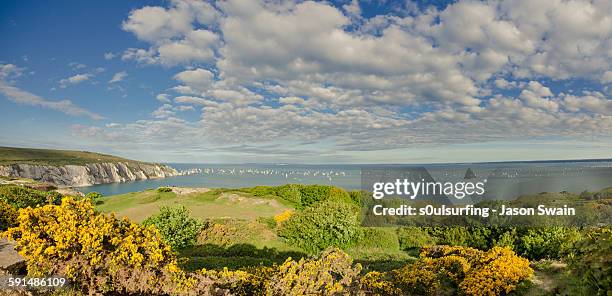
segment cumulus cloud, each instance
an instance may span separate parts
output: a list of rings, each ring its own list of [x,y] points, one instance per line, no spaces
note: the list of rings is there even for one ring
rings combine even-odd
[[[213,23],[218,18],[218,11],[210,4],[202,1],[184,0],[176,0],[171,3],[171,8],[154,7],[148,6],[132,11],[127,20],[123,22],[122,27],[125,31],[132,32],[140,39],[154,44],[148,49],[130,48],[123,53],[122,60],[134,60],[141,63],[152,64],[160,64],[168,66],[187,63],[212,61],[215,55],[214,49],[218,44],[219,39],[215,33],[206,29],[194,29],[194,23],[201,25],[207,25]]]
[[[326,2],[298,1],[269,2],[229,0],[212,4],[189,0],[173,0],[166,7],[148,6],[133,10],[121,27],[149,45],[143,48],[130,48],[123,51],[122,59],[144,64],[185,67],[174,72],[175,86],[156,98],[165,104],[153,112],[152,120],[124,125],[112,133],[148,135],[155,139],[164,136],[177,140],[170,129],[179,127],[183,136],[206,139],[206,143],[231,142],[235,144],[303,141],[333,143],[339,150],[373,150],[428,145],[555,137],[584,138],[602,136],[610,138],[610,98],[602,86],[612,81],[610,53],[612,28],[611,5],[608,1],[553,0],[549,1],[510,0],[506,1],[456,1],[441,9],[422,9],[408,1],[402,12],[366,17],[357,1],[348,1],[338,7]],[[573,80],[588,81],[586,88],[573,92],[552,87]],[[181,121],[179,112],[192,109],[202,112],[199,121]]]

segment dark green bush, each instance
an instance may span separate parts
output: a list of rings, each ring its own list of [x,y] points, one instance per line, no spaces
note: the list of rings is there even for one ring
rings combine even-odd
[[[608,227],[592,230],[585,234],[584,238],[575,244],[575,253],[570,256],[569,265],[572,275],[576,278],[580,279],[581,285],[585,291],[581,291],[583,295],[609,295],[612,290],[612,261],[611,257],[612,251],[612,229]]]
[[[95,202],[96,201],[103,197],[104,196],[100,193],[96,192],[90,192],[86,194],[85,197],[86,198],[90,199]]]
[[[162,193],[172,192],[172,188],[168,187],[159,187],[158,189],[157,187],[157,192]]]
[[[290,184],[270,188],[270,191],[273,191],[269,194],[274,194],[289,202],[297,208],[295,209],[303,209],[316,203],[326,200],[336,200],[352,204],[360,205],[358,203],[353,201],[353,197],[347,192],[345,190],[338,187],[325,185],[312,185]],[[256,187],[250,190],[254,190]]]
[[[90,199],[95,204],[93,205],[98,205],[103,204],[103,199],[102,201],[103,195],[97,192],[90,192],[86,194],[85,197],[86,198]]]
[[[301,199],[301,206],[306,207],[323,200],[328,197],[330,192],[331,186],[314,185],[305,185],[300,189]]]
[[[309,252],[317,252],[331,246],[341,247],[345,247],[356,241],[361,236],[361,229],[359,221],[358,209],[356,206],[342,202],[328,200],[317,204],[293,215],[290,219],[284,222],[279,230],[278,234],[291,244],[299,247]]]
[[[198,235],[203,226],[203,224],[198,220],[190,217],[188,209],[183,206],[178,207],[162,207],[159,213],[148,218],[142,223],[145,225],[155,225],[159,230],[164,240],[173,247],[178,249],[191,246],[195,244]]]
[[[518,240],[518,233],[516,228],[509,228],[499,232],[497,236],[493,238],[493,246],[508,247],[514,250],[516,250],[516,244]]]

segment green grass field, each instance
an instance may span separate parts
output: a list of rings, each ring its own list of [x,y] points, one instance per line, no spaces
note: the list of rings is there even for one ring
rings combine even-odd
[[[271,217],[290,208],[276,199],[270,198],[255,197],[247,193],[238,191],[216,189],[205,192],[198,192],[183,194],[178,194],[174,192],[158,192],[154,190],[149,190],[118,195],[104,198],[103,203],[97,206],[99,210],[107,213],[114,212],[119,216],[126,216],[139,222],[158,212],[160,207],[182,205],[190,209],[192,217],[204,219],[229,219],[252,220],[262,217]]]
[[[148,190],[106,197],[95,207],[100,211],[106,213],[114,213],[119,216],[125,216],[133,220],[140,222],[152,215],[157,214],[161,206],[186,206],[190,211],[192,217],[214,222],[215,226],[199,234],[198,245],[179,251],[185,261],[183,266],[191,271],[203,268],[214,269],[228,267],[232,269],[249,266],[279,264],[289,257],[295,258],[308,257],[307,253],[297,247],[289,245],[277,236],[273,226],[269,226],[266,222],[272,220],[273,216],[292,208],[287,202],[274,195],[255,196],[246,190],[214,189],[203,192],[194,192],[183,194],[172,192],[161,192],[152,189]],[[398,249],[381,248],[376,246],[360,246],[352,247],[346,250],[355,260],[363,265],[366,270],[387,270],[400,267],[414,260],[414,257]]]
[[[0,147],[0,165],[8,165],[20,163],[40,165],[50,165],[54,166],[71,165],[83,165],[89,163],[114,162],[121,162],[136,163],[136,161],[110,155],[84,151],[61,150],[43,149],[22,148],[4,147]]]

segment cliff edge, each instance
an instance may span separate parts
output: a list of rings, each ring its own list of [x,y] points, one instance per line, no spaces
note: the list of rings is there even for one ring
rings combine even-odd
[[[38,181],[52,183],[61,187],[67,187],[88,186],[98,184],[133,181],[176,176],[180,174],[175,169],[165,165],[140,162],[107,155],[90,152],[59,150],[16,148],[0,147],[0,176],[27,178]]]

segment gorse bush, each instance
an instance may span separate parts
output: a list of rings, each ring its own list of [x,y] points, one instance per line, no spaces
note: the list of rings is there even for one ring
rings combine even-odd
[[[384,273],[372,272],[365,275],[361,280],[361,290],[367,294],[390,295],[449,295],[453,294],[468,295],[505,295],[515,290],[519,283],[529,278],[533,273],[528,260],[518,257],[514,252],[507,248],[496,247],[488,251],[482,251],[472,248],[441,246],[433,246],[422,250],[419,260],[400,269]]]
[[[354,265],[351,258],[345,253],[337,249],[329,249],[322,253],[319,258],[315,258],[310,260],[305,259],[301,259],[297,262],[289,259],[277,268],[277,271],[272,275],[265,295],[334,295],[349,294],[351,288],[356,289],[361,268],[359,264]]]
[[[361,235],[361,228],[359,222],[358,208],[356,206],[342,202],[329,200],[317,204],[293,215],[286,221],[282,224],[278,231],[278,235],[283,238],[289,243],[299,247],[311,253],[323,250],[331,246],[340,247],[346,247],[357,240]]]
[[[155,227],[142,226],[125,219],[119,220],[112,215],[108,216],[95,213],[91,200],[85,199],[77,201],[71,198],[64,198],[59,206],[47,205],[42,207],[21,209],[17,220],[18,224],[5,233],[8,238],[16,241],[19,253],[27,259],[27,268],[29,276],[61,275],[69,279],[75,288],[90,294],[111,294],[115,293],[161,295],[173,293],[177,294],[198,288],[202,291],[212,289],[212,285],[203,280],[196,286],[196,280],[187,276],[178,266],[170,246],[164,242]]]
[[[294,213],[294,211],[292,210],[285,210],[285,211],[279,214],[274,216],[274,220],[276,224],[276,225],[280,225],[284,222],[288,220]]]
[[[161,234],[165,241],[169,243],[174,248],[178,249],[188,247],[195,244],[198,235],[202,229],[203,223],[196,219],[190,217],[188,209],[182,205],[178,207],[161,207],[160,212],[157,214],[150,217],[143,221],[143,225],[155,225]]]

